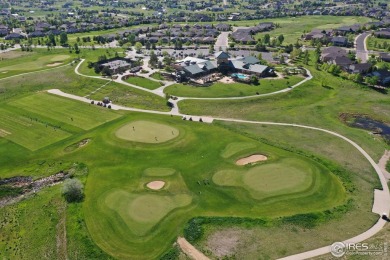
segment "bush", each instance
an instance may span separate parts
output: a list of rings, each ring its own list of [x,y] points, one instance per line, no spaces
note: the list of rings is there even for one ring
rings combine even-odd
[[[203,233],[202,223],[202,219],[198,218],[199,219],[195,218],[190,220],[184,230],[184,237],[191,243],[195,242],[197,240],[202,237]]]
[[[79,180],[75,179],[66,179],[64,182],[62,191],[62,195],[63,195],[67,202],[71,203],[74,202],[78,202],[82,201],[84,197],[83,190],[83,186],[81,182]]]

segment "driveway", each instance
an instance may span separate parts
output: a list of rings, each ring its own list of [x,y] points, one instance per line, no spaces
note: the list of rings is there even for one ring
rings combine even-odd
[[[366,46],[366,40],[370,33],[366,32],[359,35],[355,38],[356,57],[356,58],[361,60],[363,62],[361,63],[367,62],[368,58],[368,52]]]
[[[217,51],[221,50],[220,49],[220,48],[224,51],[226,51],[228,46],[228,37],[230,33],[231,32],[221,32],[221,33],[218,37],[216,41],[214,49]]]

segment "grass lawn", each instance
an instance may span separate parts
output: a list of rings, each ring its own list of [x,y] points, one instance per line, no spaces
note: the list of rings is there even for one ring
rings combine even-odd
[[[299,76],[290,76],[283,79],[260,79],[260,84],[256,86],[243,83],[236,82],[229,84],[218,82],[215,83],[209,87],[195,87],[190,85],[176,84],[170,86],[164,89],[164,93],[168,93],[171,95],[185,97],[200,97],[204,98],[217,97],[232,97],[247,96],[256,95],[257,93],[262,94],[274,92],[279,90],[284,89],[297,83],[303,80],[303,78]]]
[[[53,68],[70,62],[74,56],[65,49],[57,49],[49,51],[45,49],[34,49],[33,52],[24,52],[17,50],[0,54],[0,78],[3,78],[23,73]]]
[[[43,115],[52,119],[81,128],[81,129],[88,130],[117,118],[121,115],[111,110],[104,108],[83,103],[73,100],[60,97],[55,95],[44,93],[39,93],[37,94],[28,96],[17,100],[10,103],[11,106],[14,106],[36,114]]]
[[[134,76],[136,77],[128,77],[125,81],[132,84],[145,88],[153,90],[158,88],[162,86],[162,83],[158,82],[142,77]]]
[[[32,93],[49,89],[57,88],[67,93],[82,96],[87,96],[108,82],[105,80],[88,78],[76,75],[74,72],[74,66],[66,66],[52,71],[37,72],[37,74],[32,74],[6,79],[0,81],[0,102],[15,99],[28,93]],[[105,97],[108,96],[117,104],[144,109],[150,109],[164,111],[170,111],[164,98],[158,96],[144,91],[132,88],[115,82],[111,82],[99,91],[94,93],[91,97],[96,100],[101,100]]]
[[[58,127],[47,121],[37,117],[26,111],[18,111],[14,112],[10,106],[4,109],[0,108],[0,136],[18,144],[31,150],[36,150],[71,136],[70,133],[58,128]]]
[[[150,75],[152,76],[149,76],[157,80],[165,80],[165,78],[160,74],[162,73],[156,72]]]
[[[272,37],[276,37],[283,33],[285,39],[282,45],[294,44],[299,39],[304,32],[309,32],[315,29],[328,29],[337,28],[341,26],[354,24],[359,23],[365,23],[371,21],[371,19],[364,17],[359,17],[327,16],[304,16],[300,17],[294,17],[284,18],[270,19],[259,21],[264,22],[270,21],[279,24],[280,28],[267,32],[260,33],[255,36],[256,39],[265,37],[263,35],[269,33]],[[245,21],[247,22],[233,22],[239,26],[242,26],[242,24],[247,24],[253,26],[253,22]]]
[[[179,135],[179,131],[175,128],[167,125],[153,122],[149,121],[136,121],[131,123],[130,123],[123,126],[117,130],[116,135],[119,138],[130,141],[144,143],[160,143],[168,141],[175,138]]]
[[[390,45],[390,39],[384,39],[370,36],[367,40],[367,48],[368,50],[381,51],[389,51]],[[388,47],[386,48],[384,48],[384,43],[387,43]]]

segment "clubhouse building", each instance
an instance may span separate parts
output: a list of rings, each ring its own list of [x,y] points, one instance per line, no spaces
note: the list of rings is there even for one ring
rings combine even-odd
[[[246,75],[253,75],[260,77],[275,76],[274,71],[270,67],[260,64],[260,60],[253,56],[249,56],[233,59],[231,59],[228,53],[221,51],[214,54],[215,60],[207,60],[198,58],[188,57],[176,63],[174,67],[176,70],[176,80],[180,82],[197,79],[204,77],[208,77],[210,74],[218,72],[223,74],[240,75],[240,79]]]

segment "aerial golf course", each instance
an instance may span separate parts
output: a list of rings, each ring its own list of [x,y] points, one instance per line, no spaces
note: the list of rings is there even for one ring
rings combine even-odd
[[[82,162],[89,167],[83,209],[87,228],[94,242],[107,253],[115,258],[150,259],[162,256],[182,233],[187,222],[194,217],[229,217],[270,219],[330,209],[344,204],[349,197],[340,178],[319,162],[257,141],[213,124],[185,121],[178,117],[137,114],[127,114],[98,107],[45,93],[38,93],[13,100],[1,107],[3,120],[10,123],[2,124],[2,143],[18,153],[9,154],[8,169],[21,169],[31,167],[30,163],[17,162],[16,167],[12,165],[16,157],[43,160],[50,154],[52,160],[66,162]],[[237,162],[258,154],[262,160],[255,161]],[[40,142],[41,136],[51,136],[46,143]],[[73,146],[84,140],[89,140],[81,146]],[[65,109],[73,111],[72,116],[64,113]],[[155,181],[162,186],[147,186]],[[29,130],[19,134],[26,126]]]

